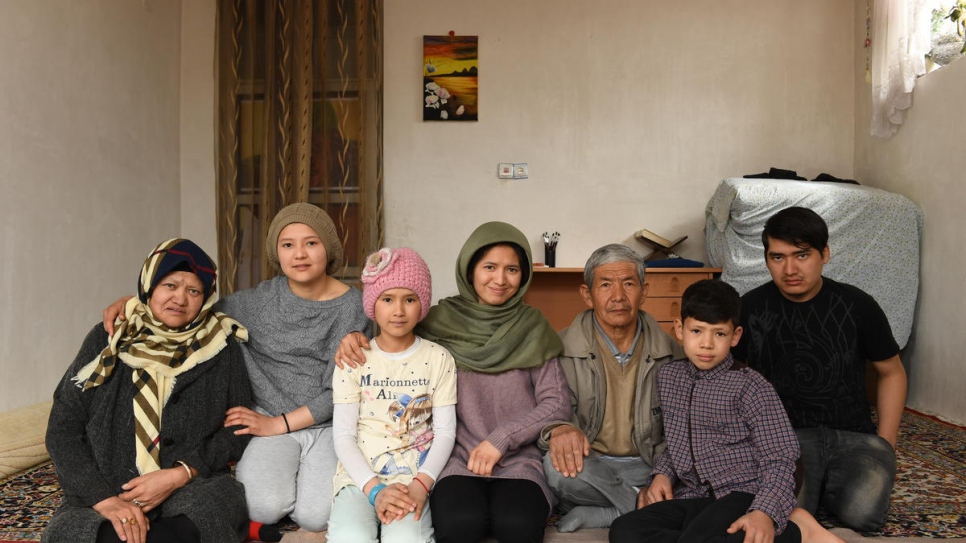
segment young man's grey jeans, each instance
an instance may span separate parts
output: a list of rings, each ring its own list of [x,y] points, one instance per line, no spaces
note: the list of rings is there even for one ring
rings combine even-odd
[[[896,473],[895,452],[889,443],[877,435],[821,428],[796,429],[796,433],[800,446],[804,475],[803,484],[798,496],[798,505],[813,514],[820,503],[846,526],[857,531],[867,532],[878,530],[884,524]]]
[[[583,459],[583,469],[574,477],[564,477],[553,467],[549,452],[544,456],[544,467],[548,484],[560,501],[561,510],[565,513],[576,506],[615,507],[622,515],[636,509],[637,491],[635,487],[641,487],[650,481],[652,468],[639,457],[629,458],[616,458],[606,457],[591,451],[591,454]]]

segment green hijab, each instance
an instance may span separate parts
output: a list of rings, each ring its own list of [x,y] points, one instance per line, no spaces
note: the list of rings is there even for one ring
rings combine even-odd
[[[523,297],[532,280],[532,258],[527,238],[516,228],[504,222],[489,222],[478,227],[470,236],[460,251],[456,265],[456,277],[459,295],[440,300],[416,329],[418,335],[446,347],[454,356],[457,366],[466,370],[487,373],[497,373],[515,369],[523,369],[539,367],[562,352],[562,344],[557,334],[540,311],[523,303]],[[525,280],[513,297],[502,305],[494,306],[479,303],[477,294],[469,279],[470,261],[475,253],[484,246],[503,243],[518,246],[526,255],[526,262],[521,262]]]

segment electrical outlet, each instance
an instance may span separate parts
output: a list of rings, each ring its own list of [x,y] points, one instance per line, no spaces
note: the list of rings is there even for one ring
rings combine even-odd
[[[528,179],[528,163],[514,163],[513,166],[513,179]]]
[[[513,164],[509,163],[498,163],[498,177],[502,179],[509,179],[514,177],[514,171]]]

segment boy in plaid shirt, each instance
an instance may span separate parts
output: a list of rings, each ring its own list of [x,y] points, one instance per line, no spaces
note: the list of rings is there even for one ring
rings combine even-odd
[[[667,448],[655,463],[652,485],[639,491],[638,509],[617,519],[610,528],[610,543],[731,541],[749,543],[843,542],[822,527],[803,509],[795,507],[794,471],[799,452],[797,439],[774,389],[760,374],[733,360],[729,350],[740,340],[740,297],[733,287],[717,280],[704,280],[689,287],[682,297],[681,318],[675,321],[675,332],[689,358],[668,363],[658,374],[657,385],[663,412]]]

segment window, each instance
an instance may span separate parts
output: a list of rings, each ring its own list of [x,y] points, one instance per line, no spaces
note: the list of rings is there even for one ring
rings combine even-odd
[[[310,202],[324,208],[334,220],[345,249],[345,264],[337,276],[349,282],[357,282],[364,256],[382,245],[382,71],[381,0],[221,0],[218,5],[218,216],[220,288],[223,294],[255,285],[275,274],[264,257],[264,236],[276,211],[294,202]]]
[[[964,44],[964,22],[966,22],[966,0],[953,1],[947,0],[941,0],[938,7],[932,9],[930,50],[927,56],[927,69],[930,71],[946,65],[953,61],[963,57],[966,50],[966,44]]]

